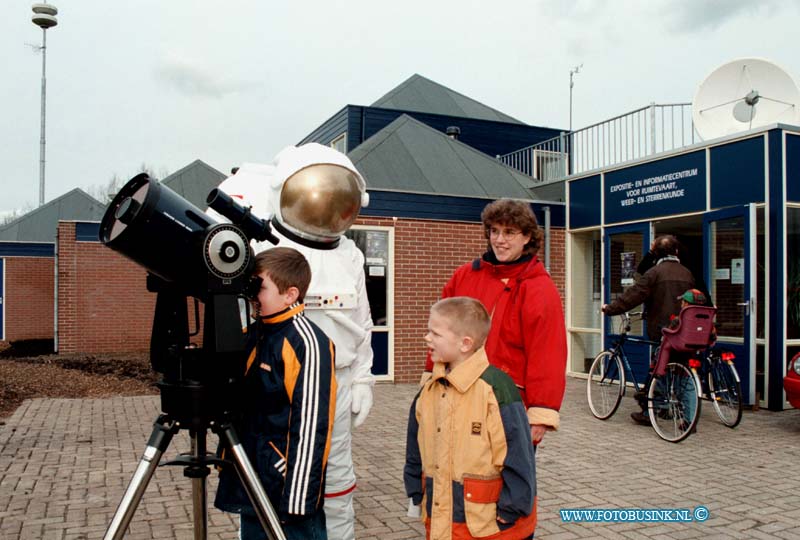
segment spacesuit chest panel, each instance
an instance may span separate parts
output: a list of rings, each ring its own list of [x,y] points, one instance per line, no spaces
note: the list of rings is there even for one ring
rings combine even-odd
[[[351,240],[344,238],[338,247],[332,250],[318,250],[297,243],[277,233],[280,240],[279,245],[296,249],[304,255],[310,266],[312,275],[310,284],[304,300],[306,310],[355,310],[358,306],[358,293],[357,280],[362,268],[358,258],[354,256],[353,252],[359,250]]]
[[[305,305],[307,310],[348,310],[357,308],[357,296],[356,285],[352,275],[352,265],[345,265],[340,257],[336,256],[335,252],[322,252],[315,250],[311,257],[320,258],[320,261],[309,261],[312,269],[324,269],[324,271],[312,272],[312,279],[305,297]]]

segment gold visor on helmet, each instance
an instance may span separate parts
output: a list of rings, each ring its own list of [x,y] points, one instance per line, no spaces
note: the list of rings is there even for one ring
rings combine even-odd
[[[280,199],[280,210],[283,223],[301,236],[315,240],[332,241],[340,237],[350,226],[358,216],[361,204],[361,192],[360,181],[354,172],[342,166],[330,164],[315,164],[299,170],[287,179],[282,188]]]

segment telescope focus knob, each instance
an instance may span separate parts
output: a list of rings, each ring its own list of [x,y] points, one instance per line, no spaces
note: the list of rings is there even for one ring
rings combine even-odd
[[[219,255],[221,260],[227,263],[233,263],[238,259],[240,251],[239,246],[235,242],[228,240],[223,243],[220,249]]]
[[[230,279],[242,275],[248,268],[251,258],[251,252],[248,239],[240,229],[233,225],[227,224],[220,224],[214,226],[208,231],[204,247],[206,265],[213,275],[225,279]]]

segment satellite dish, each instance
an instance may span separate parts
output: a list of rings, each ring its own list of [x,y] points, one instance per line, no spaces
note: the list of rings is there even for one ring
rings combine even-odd
[[[755,58],[742,58],[725,64],[717,68],[699,85],[692,103],[692,114],[695,129],[701,138],[706,140],[779,122],[794,124],[800,124],[800,91],[790,75],[774,64],[766,60]]]

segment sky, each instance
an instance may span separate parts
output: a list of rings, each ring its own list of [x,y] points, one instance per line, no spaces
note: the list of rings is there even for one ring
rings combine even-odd
[[[719,65],[741,57],[761,57],[777,63],[798,81],[800,64],[795,35],[800,24],[800,0],[578,0],[454,0],[388,2],[341,0],[290,2],[191,0],[111,2],[95,0],[56,0],[59,25],[47,31],[46,202],[78,187],[91,192],[107,185],[114,176],[127,181],[145,165],[160,178],[200,159],[224,173],[244,162],[269,162],[281,148],[299,141],[347,104],[370,105],[415,72],[529,124],[564,129],[569,126],[569,76],[571,68],[583,66],[573,79],[573,127],[577,129],[649,104],[690,102],[698,85]],[[42,62],[42,31],[31,22],[31,2],[8,0],[0,8],[0,43],[5,73],[0,84],[0,216],[36,208],[39,199],[40,117]]]

